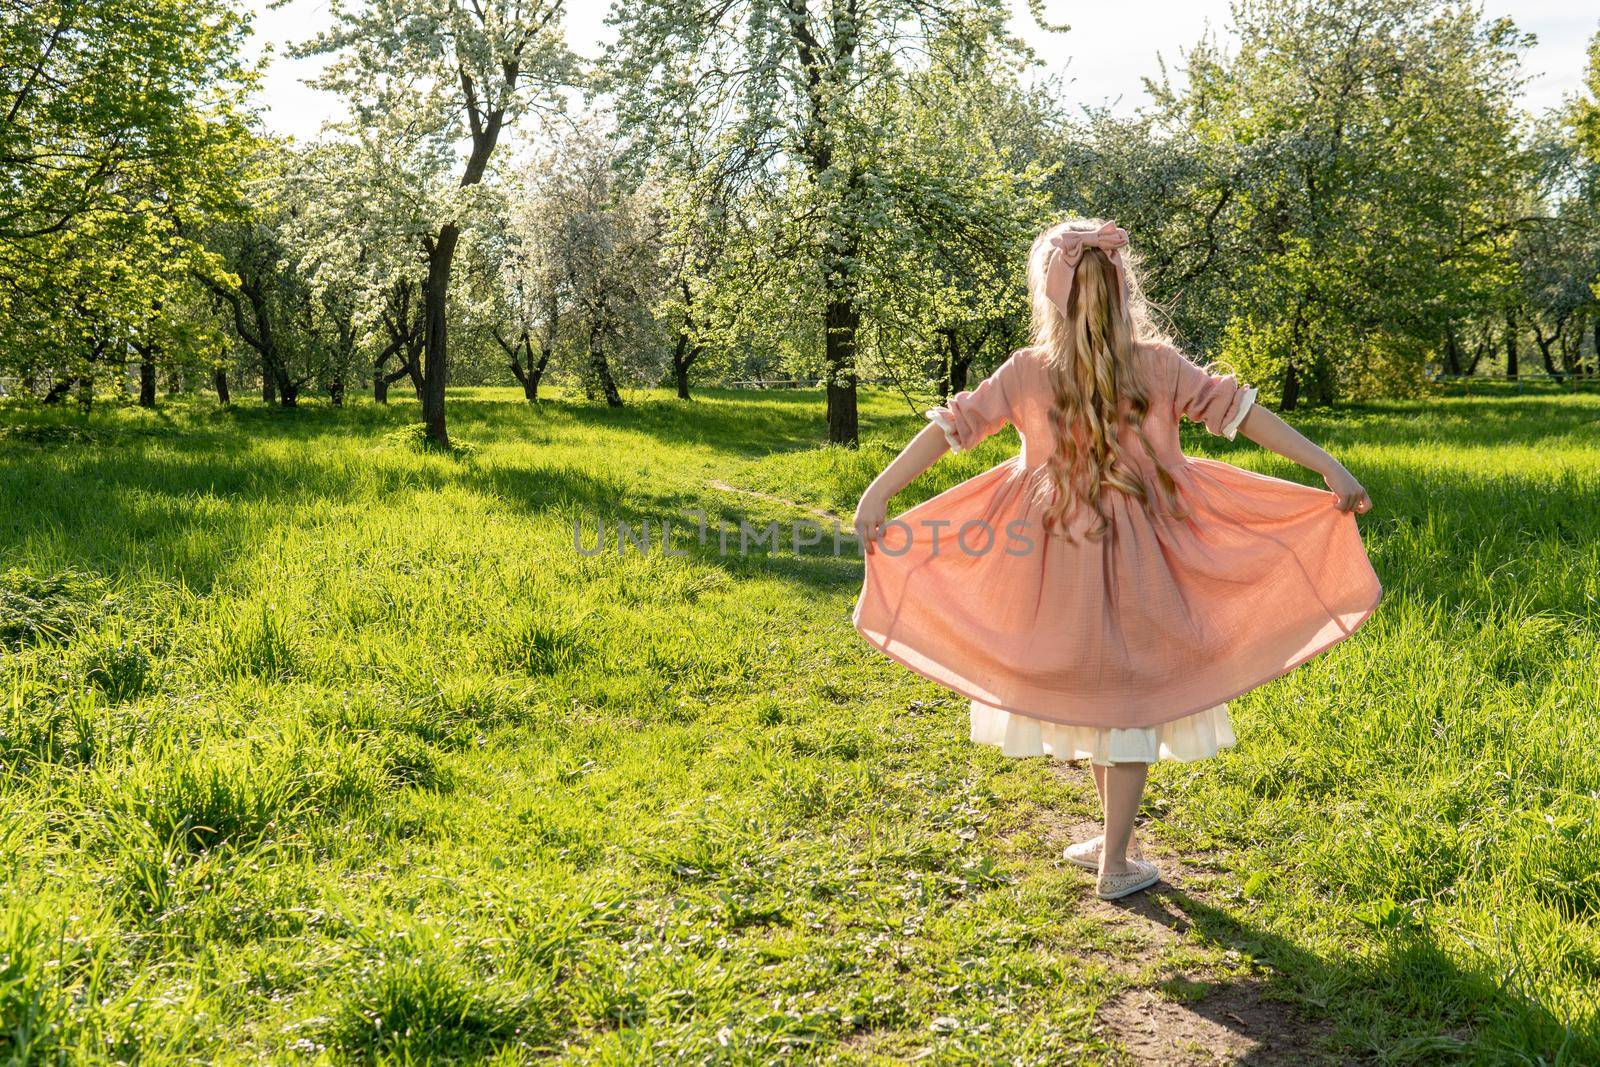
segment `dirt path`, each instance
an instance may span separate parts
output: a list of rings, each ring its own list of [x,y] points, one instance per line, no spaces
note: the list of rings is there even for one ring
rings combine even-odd
[[[1326,1051],[1331,1026],[1310,1018],[1286,998],[1270,965],[1253,957],[1242,939],[1220,934],[1208,893],[1217,875],[1172,854],[1146,833],[1142,842],[1147,857],[1161,869],[1164,881],[1153,889],[1116,902],[1105,902],[1086,892],[1084,912],[1101,920],[1118,950],[1112,970],[1129,984],[1102,1004],[1097,1015],[1106,1036],[1122,1046],[1129,1063],[1142,1065],[1289,1064],[1309,1065],[1349,1062]],[[1055,851],[1100,832],[1096,823],[1067,819],[1046,830],[1046,843]],[[1087,765],[1058,764],[1056,772],[1063,784],[1093,801],[1094,786]]]

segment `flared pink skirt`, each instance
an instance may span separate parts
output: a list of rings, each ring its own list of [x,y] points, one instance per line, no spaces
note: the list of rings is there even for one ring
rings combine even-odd
[[[864,638],[896,662],[984,706],[1054,724],[1122,729],[1159,726],[1215,707],[1285,673],[1354,632],[1375,608],[1382,592],[1351,514],[1336,510],[1331,493],[1209,460],[1189,459],[1174,472],[1186,513],[1182,518],[1154,516],[1120,493],[1106,495],[1111,527],[1099,540],[1046,534],[1036,475],[1014,458],[897,516],[868,564],[853,623]]]

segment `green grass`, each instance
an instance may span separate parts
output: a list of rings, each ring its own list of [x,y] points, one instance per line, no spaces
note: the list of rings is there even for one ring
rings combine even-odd
[[[1396,1062],[1597,1063],[1600,1054],[1600,396],[1548,392],[1377,405],[1296,419],[1364,477],[1379,507],[1362,525],[1388,596],[1357,638],[1232,705],[1242,744],[1213,762],[1156,768],[1147,802],[1152,834],[1217,874],[1167,895],[1187,928],[1174,955],[1140,971],[1113,966],[1126,946],[1086,905],[1086,881],[1056,858],[1054,827],[1089,810],[1043,761],[1010,761],[966,743],[964,706],[868,650],[848,626],[860,561],[819,549],[724,557],[678,532],[687,556],[575,552],[573,521],[658,518],[697,508],[728,523],[792,521],[808,513],[712,481],[841,513],[919,421],[894,397],[869,396],[859,453],[818,447],[820,400],[814,393],[714,394],[687,406],[652,393],[620,413],[558,400],[533,410],[505,390],[462,390],[452,398],[452,435],[472,447],[446,457],[413,446],[414,406],[215,411],[203,402],[79,415],[0,409],[0,1055],[25,1062],[559,1060],[572,1063],[1015,1062],[1116,1061],[1117,1041],[1094,1011],[1132,985],[1184,1002],[1232,981],[1262,981],[1326,1026],[1341,1056]],[[941,464],[906,495],[927,496],[1004,458],[1010,434]],[[1275,474],[1304,478],[1248,446],[1195,435],[1192,449]]]

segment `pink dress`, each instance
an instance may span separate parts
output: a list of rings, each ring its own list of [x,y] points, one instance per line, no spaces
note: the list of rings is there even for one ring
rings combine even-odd
[[[1051,371],[1031,348],[1016,352],[978,387],[929,412],[958,452],[970,449],[1010,421],[1022,435],[1022,453],[891,519],[877,552],[870,555],[853,623],[866,640],[902,665],[972,700],[972,739],[1001,745],[1008,754],[1092,759],[1099,763],[1197,758],[1234,742],[1224,702],[1279,676],[1351,634],[1374,610],[1382,591],[1359,538],[1355,517],[1334,507],[1332,493],[1181,454],[1178,417],[1200,421],[1213,433],[1232,437],[1254,400],[1254,391],[1201,369],[1170,346],[1147,345],[1137,353],[1151,399],[1144,435],[1176,481],[1184,514],[1180,518],[1111,490],[1104,496],[1111,527],[1098,541],[1081,536],[1093,517],[1083,508],[1070,521],[1072,540],[1044,529],[1048,461],[1055,444]],[[1132,430],[1124,425],[1121,446],[1148,486],[1156,486],[1155,469]]]

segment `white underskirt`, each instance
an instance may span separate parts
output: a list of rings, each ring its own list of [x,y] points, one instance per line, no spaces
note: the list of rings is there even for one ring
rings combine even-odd
[[[1225,703],[1155,727],[1118,729],[1056,724],[1009,712],[973,701],[971,705],[971,741],[998,746],[1004,755],[1016,757],[1050,756],[1062,760],[1087,759],[1096,764],[1133,763],[1153,763],[1162,758],[1184,762],[1216,755],[1220,749],[1236,744]]]

